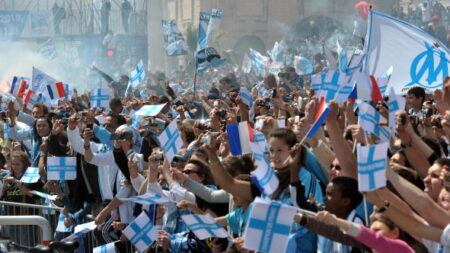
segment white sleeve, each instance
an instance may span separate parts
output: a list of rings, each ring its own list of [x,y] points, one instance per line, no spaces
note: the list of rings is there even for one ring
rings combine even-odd
[[[163,192],[162,188],[159,183],[155,181],[156,182],[149,182],[147,186],[147,192],[151,192],[155,194],[161,195],[169,197]]]
[[[173,182],[173,183],[169,185],[170,192],[172,196],[172,199],[176,202],[178,202],[182,200],[186,200],[195,203],[196,199],[194,194],[193,193],[188,191],[184,188],[177,182]]]
[[[67,131],[68,141],[69,143],[76,152],[82,155],[84,155],[84,149],[83,144],[84,146],[84,141],[80,136],[78,127],[77,127],[73,130],[71,130],[68,126]]]
[[[113,166],[113,163],[115,163],[114,157],[112,151],[108,151],[104,153],[97,153],[93,154],[93,156],[92,160],[87,163],[89,163],[98,166],[109,166],[107,165]]]
[[[145,180],[144,176],[138,173],[138,176],[137,177],[133,179],[132,177],[131,182],[131,183],[135,191],[139,194],[139,191],[141,187]]]
[[[441,233],[440,243],[446,247],[449,247],[450,245],[450,224],[448,224],[443,231],[442,235]]]
[[[21,111],[20,111],[18,115],[17,120],[22,122],[31,127],[34,125],[35,119],[30,115]]]

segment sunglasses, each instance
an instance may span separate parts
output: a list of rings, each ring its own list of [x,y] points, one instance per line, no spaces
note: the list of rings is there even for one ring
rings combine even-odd
[[[193,173],[198,174],[199,174],[198,171],[190,170],[184,170],[182,171],[183,173],[188,175]]]
[[[341,166],[339,165],[332,165],[334,164],[330,165],[330,169],[336,168],[334,169],[339,171],[340,169],[341,171]]]

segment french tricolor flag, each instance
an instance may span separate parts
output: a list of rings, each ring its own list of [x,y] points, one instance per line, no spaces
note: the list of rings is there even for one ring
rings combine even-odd
[[[12,83],[10,87],[10,94],[11,94],[19,98],[22,98],[28,86],[28,82],[26,78],[22,77],[14,76]]]
[[[237,156],[241,155],[245,153],[251,153],[252,151],[249,143],[254,141],[254,135],[253,130],[248,122],[239,123],[227,125],[227,133],[230,149],[232,155]]]
[[[27,89],[24,94],[24,98],[23,102],[26,106],[27,104],[27,108],[32,108],[33,104],[34,105],[37,101],[38,103],[39,97],[35,92],[30,89]]]
[[[382,102],[383,98],[380,91],[378,83],[375,77],[366,73],[360,72],[356,87],[357,97],[359,99],[365,101]]]
[[[66,94],[64,85],[62,82],[58,82],[53,84],[47,85],[47,89],[49,96],[51,99],[51,100],[55,99],[62,98],[66,97]]]
[[[312,138],[315,134],[320,128],[328,116],[331,110],[328,106],[329,105],[325,102],[325,98],[322,97],[319,104],[318,109],[316,113],[315,120],[311,128],[308,132],[306,136],[308,138]]]

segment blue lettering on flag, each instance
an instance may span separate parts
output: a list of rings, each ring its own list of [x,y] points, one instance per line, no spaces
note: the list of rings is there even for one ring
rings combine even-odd
[[[411,65],[410,70],[411,82],[404,87],[406,87],[414,85],[418,85],[422,87],[431,89],[436,88],[442,86],[442,82],[434,85],[433,84],[441,73],[443,81],[448,75],[448,60],[446,56],[445,52],[434,48],[425,42],[425,46],[427,50],[423,52],[416,56]],[[425,72],[429,72],[426,80],[428,84],[420,83],[421,79],[425,76]],[[437,53],[439,56],[439,63],[435,69],[434,58]],[[423,64],[420,67],[419,64]]]

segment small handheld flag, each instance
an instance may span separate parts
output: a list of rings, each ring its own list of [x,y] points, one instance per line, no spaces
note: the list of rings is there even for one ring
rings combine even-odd
[[[297,210],[294,206],[283,205],[279,203],[261,199],[262,198],[256,198],[250,213],[246,226],[244,234],[244,248],[257,251],[258,252],[285,252],[286,250],[289,237],[290,228],[293,221],[294,214],[295,214]]]
[[[166,104],[161,104],[157,105],[145,105],[136,112],[135,115],[146,116],[155,116],[159,114]]]
[[[76,157],[47,157],[47,176],[48,180],[74,180],[77,178],[76,163]]]
[[[170,163],[183,145],[183,141],[181,137],[180,133],[178,129],[176,120],[173,120],[166,128],[161,134],[158,138],[159,142],[164,145],[162,147],[167,158]]]
[[[14,76],[11,84],[9,93],[19,98],[22,98],[24,95],[25,91],[28,87],[28,79],[24,77],[20,77]]]
[[[157,239],[158,235],[157,227],[153,225],[153,221],[149,218],[148,214],[144,211],[133,221],[126,227],[123,233],[130,241],[139,251],[144,252],[147,248],[153,244],[153,242]]]
[[[110,88],[98,88],[100,89],[95,89],[90,92],[90,104],[91,108],[99,108],[97,107],[109,108],[109,103],[111,96],[112,93]]]
[[[389,142],[385,142],[380,144],[368,146],[361,146],[359,143],[357,147],[358,167],[358,189],[362,192],[366,191],[370,191],[386,186],[386,178],[387,156],[387,151],[389,147]]]
[[[129,198],[118,198],[123,201],[128,201],[135,202],[141,204],[147,205],[156,204],[164,204],[172,201],[170,200],[164,196],[152,193],[153,192],[149,192],[143,195],[137,196],[136,196]]]
[[[53,84],[47,85],[47,90],[49,97],[51,100],[55,99],[64,98],[66,95],[64,84],[62,82],[58,82]]]
[[[182,215],[181,217],[190,230],[201,240],[208,239],[206,238],[213,237],[226,238],[228,235],[224,228],[218,223],[215,220],[210,214],[202,215],[191,214],[189,215]]]
[[[23,183],[36,183],[39,179],[40,177],[39,172],[39,168],[35,167],[28,167],[24,174],[21,178],[20,181]]]
[[[254,142],[254,137],[253,130],[248,122],[243,122],[227,125],[226,130],[227,128],[227,135],[229,143],[230,149],[232,155],[237,156],[241,155],[245,153],[251,153],[252,151],[250,147],[250,142]]]

